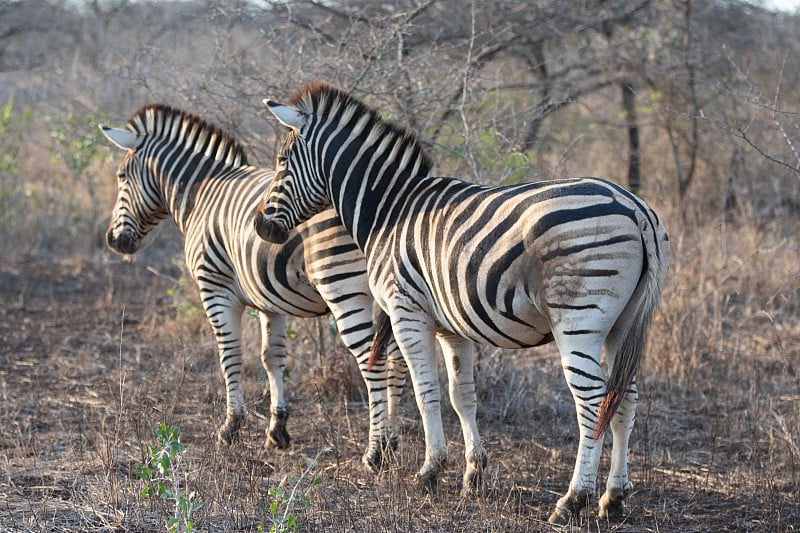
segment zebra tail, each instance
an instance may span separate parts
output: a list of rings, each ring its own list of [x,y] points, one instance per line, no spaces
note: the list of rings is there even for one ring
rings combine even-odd
[[[375,363],[379,356],[386,357],[386,349],[390,339],[392,338],[392,331],[390,318],[385,312],[381,311],[375,321],[376,326],[367,366],[367,370],[371,371]]]
[[[669,253],[668,239],[662,226],[658,225],[651,231],[643,231],[642,240],[646,253],[641,278],[628,304],[612,330],[611,334],[617,341],[618,350],[615,355],[607,384],[607,394],[598,408],[598,421],[593,439],[598,440],[605,432],[636,375],[645,351],[648,331],[660,299],[661,292],[669,261]]]

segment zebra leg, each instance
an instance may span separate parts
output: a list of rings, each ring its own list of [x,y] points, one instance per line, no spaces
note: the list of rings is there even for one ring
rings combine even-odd
[[[389,444],[392,450],[396,450],[398,446],[399,436],[400,433],[398,416],[400,403],[405,386],[408,373],[408,369],[405,361],[396,343],[392,340],[388,348],[388,359],[387,382],[388,387],[387,396],[387,404],[389,436]]]
[[[217,436],[219,441],[229,445],[239,440],[239,432],[245,417],[245,406],[241,384],[241,369],[242,365],[241,342],[241,316],[244,308],[238,305],[234,308],[221,306],[220,302],[227,301],[227,297],[210,294],[204,296],[203,303],[212,326],[218,346],[221,367],[226,385],[226,420],[218,431]],[[213,305],[213,313],[209,310]]]
[[[288,417],[288,409],[284,395],[284,378],[286,358],[285,336],[288,320],[287,315],[269,315],[261,311],[259,315],[261,328],[261,361],[268,378],[270,403],[270,421],[266,434],[265,447],[287,448],[290,443],[290,437],[286,429],[286,424]]]
[[[465,446],[466,469],[463,477],[462,494],[479,493],[482,487],[482,476],[487,460],[487,454],[481,443],[476,421],[476,392],[474,380],[474,346],[472,342],[461,337],[450,335],[439,335],[438,339],[441,347],[448,374],[449,392],[451,402],[460,420]]]
[[[369,352],[365,352],[357,357],[360,371],[367,387],[369,407],[369,432],[368,445],[362,457],[362,463],[370,470],[376,473],[380,471],[388,460],[391,450],[396,449],[396,442],[392,443],[389,429],[387,412],[388,408],[387,395],[387,362],[385,358],[375,362],[371,369],[368,369]]]
[[[631,490],[631,486],[628,475],[627,461],[629,438],[634,426],[635,412],[638,399],[638,391],[634,381],[627,391],[624,398],[610,424],[613,440],[610,470],[605,492],[599,502],[599,517],[623,517],[625,512],[624,500]]]
[[[386,460],[390,439],[387,417],[387,358],[379,358],[372,367],[368,369],[371,343],[375,329],[373,322],[373,299],[365,294],[358,299],[354,296],[346,300],[346,305],[340,304],[336,298],[327,294],[327,287],[318,287],[323,297],[327,301],[337,325],[342,341],[355,358],[367,389],[369,408],[369,432],[367,448],[362,457],[362,463],[373,472],[378,472]]]
[[[599,361],[602,349],[602,338],[594,338],[594,335],[583,334],[576,338],[571,334],[565,334],[554,331],[555,340],[559,348],[564,374],[575,403],[580,436],[577,456],[572,479],[567,493],[557,501],[556,507],[548,519],[551,524],[567,524],[578,519],[581,512],[595,496],[597,474],[603,439],[594,440],[598,408],[606,393],[605,373]],[[576,328],[572,331],[587,331]]]
[[[418,311],[414,312],[415,306],[411,304],[399,304],[395,309],[409,309],[410,317],[391,315],[392,327],[396,341],[404,356],[415,393],[416,402],[422,418],[426,449],[425,460],[416,477],[421,486],[426,489],[432,489],[436,487],[438,475],[447,463],[447,451],[441,416],[441,395],[433,333],[432,329],[419,318],[423,315]]]

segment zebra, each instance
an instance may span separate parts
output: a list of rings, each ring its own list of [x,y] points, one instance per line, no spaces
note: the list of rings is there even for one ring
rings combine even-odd
[[[448,374],[450,399],[461,425],[465,444],[464,493],[479,490],[487,458],[476,425],[476,386],[473,375],[474,343],[510,348],[531,347],[554,341],[559,351],[564,375],[574,400],[580,435],[577,457],[568,491],[557,501],[549,522],[566,523],[577,518],[596,493],[597,472],[605,430],[610,426],[613,440],[609,477],[598,507],[600,516],[621,516],[625,511],[624,500],[630,489],[626,455],[638,397],[635,376],[670,262],[668,236],[656,213],[637,197],[612,182],[594,178],[575,178],[490,187],[433,175],[433,164],[412,132],[382,118],[380,114],[346,92],[318,81],[300,87],[285,105],[264,99],[265,105],[290,131],[277,157],[276,174],[254,222],[260,237],[272,242],[284,242],[290,229],[315,213],[332,206],[367,258],[369,283],[377,303],[388,315],[395,338],[405,356],[423,423],[426,448],[425,460],[417,476],[423,487],[434,483],[448,456],[440,415],[440,397],[434,341],[439,342]]]
[[[132,114],[125,130],[99,125],[108,140],[127,152],[118,170],[118,194],[106,236],[108,247],[121,254],[135,254],[145,236],[161,221],[171,216],[183,235],[186,264],[199,288],[201,301],[216,338],[227,395],[226,420],[217,432],[218,440],[229,444],[238,439],[246,411],[241,386],[241,320],[245,307],[258,310],[261,333],[261,360],[268,377],[270,397],[270,419],[265,445],[285,448],[291,443],[286,427],[288,413],[283,384],[286,355],[285,341],[288,317],[318,317],[331,312],[343,342],[356,359],[367,387],[370,412],[369,442],[362,461],[375,471],[380,468],[386,445],[396,446],[395,416],[405,377],[405,365],[395,346],[383,363],[368,371],[366,367],[373,331],[373,300],[369,292],[364,256],[339,222],[334,210],[324,211],[297,228],[282,245],[269,244],[256,237],[251,222],[263,194],[273,178],[273,171],[248,165],[245,149],[227,132],[197,115],[162,104],[148,104]]]

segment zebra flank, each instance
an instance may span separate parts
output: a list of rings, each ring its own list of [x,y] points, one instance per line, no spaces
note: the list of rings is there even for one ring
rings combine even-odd
[[[660,296],[669,261],[668,235],[655,212],[637,197],[612,182],[596,178],[565,179],[491,187],[433,174],[433,164],[412,132],[383,119],[380,114],[344,91],[316,82],[296,91],[285,105],[268,99],[264,102],[278,121],[291,129],[277,157],[276,175],[257,216],[267,238],[276,240],[320,210],[332,207],[366,256],[370,287],[378,305],[385,311],[410,372],[425,431],[426,455],[417,477],[425,484],[434,484],[448,455],[441,418],[435,342],[439,343],[447,370],[450,401],[459,417],[465,442],[464,492],[478,490],[487,458],[477,427],[473,364],[475,343],[508,348],[532,347],[555,341],[564,375],[574,400],[580,437],[578,455],[569,488],[549,518],[553,523],[569,523],[594,496],[603,436],[608,427],[614,436],[607,490],[599,500],[600,516],[622,514],[630,486],[627,467],[628,444],[638,397],[635,376],[644,352],[649,325]]]
[[[273,171],[250,166],[244,149],[230,133],[194,114],[162,104],[149,104],[134,112],[124,130],[100,126],[106,137],[127,153],[118,170],[118,195],[107,234],[107,242],[114,251],[127,254],[135,253],[146,234],[162,220],[172,217],[183,235],[185,262],[199,289],[201,301],[216,338],[227,395],[227,417],[217,436],[227,444],[237,439],[246,412],[242,389],[242,313],[248,307],[258,311],[262,335],[261,360],[269,380],[270,416],[266,445],[285,447],[291,442],[285,426],[289,410],[284,396],[283,379],[286,361],[286,333],[288,317],[316,317],[331,313],[343,342],[356,359],[367,387],[370,412],[369,442],[363,459],[372,469],[380,468],[387,445],[396,443],[394,415],[405,378],[405,367],[398,351],[389,340],[389,357],[366,369],[374,330],[372,319],[374,303],[369,291],[364,256],[330,209],[292,231],[285,234],[283,244],[269,244],[257,237],[252,222],[260,202],[273,177]]]

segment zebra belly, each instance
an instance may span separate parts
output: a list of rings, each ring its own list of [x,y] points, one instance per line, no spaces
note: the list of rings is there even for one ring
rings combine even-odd
[[[509,301],[510,305],[503,308],[484,306],[459,307],[461,312],[455,314],[444,312],[441,328],[450,332],[469,339],[479,344],[485,344],[505,348],[520,348],[536,346],[552,341],[551,328],[549,319],[538,311],[529,298],[519,297]]]

